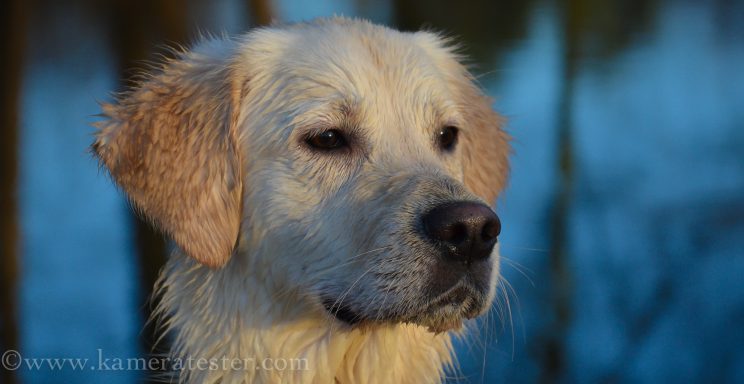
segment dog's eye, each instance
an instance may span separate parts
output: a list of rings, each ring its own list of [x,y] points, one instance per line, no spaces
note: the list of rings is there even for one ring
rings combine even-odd
[[[347,142],[342,133],[338,130],[332,129],[311,136],[306,139],[306,143],[313,148],[326,151],[336,150],[347,146]]]
[[[441,149],[445,151],[452,151],[457,144],[458,134],[459,131],[457,127],[451,126],[445,126],[438,134],[438,144]]]

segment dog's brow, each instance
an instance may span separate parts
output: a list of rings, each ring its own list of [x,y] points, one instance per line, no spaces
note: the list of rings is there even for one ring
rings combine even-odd
[[[303,111],[297,116],[316,116],[307,118],[301,123],[296,124],[304,134],[311,133],[319,133],[331,128],[340,129],[356,136],[360,141],[364,136],[361,130],[360,111],[359,103],[352,98],[339,97],[334,99],[315,102],[313,107]]]
[[[341,114],[343,119],[348,122],[355,122],[358,117],[358,104],[351,100],[346,99],[341,101],[338,105],[338,109]]]
[[[344,115],[344,118],[349,119],[354,116],[353,115],[354,111],[350,103],[346,102],[341,103],[339,108],[340,112]]]
[[[287,79],[290,81],[296,83],[304,83],[318,87],[325,88],[332,90],[339,93],[345,93],[330,81],[326,80],[324,76],[309,76],[298,74],[294,74]]]

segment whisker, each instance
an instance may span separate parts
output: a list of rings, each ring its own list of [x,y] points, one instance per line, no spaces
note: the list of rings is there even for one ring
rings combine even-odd
[[[353,256],[345,260],[342,263],[334,265],[326,269],[314,270],[314,272],[319,272],[324,273],[329,272],[342,267],[347,266],[352,263],[356,261],[363,256],[375,252],[383,251],[389,249],[393,247],[392,245],[382,247],[363,252],[359,254]]]
[[[485,375],[487,356],[488,350],[488,346],[490,342],[489,334],[489,330],[491,325],[492,319],[492,310],[488,310],[485,315],[484,326],[483,324],[485,334],[483,346],[483,353],[481,365],[481,383],[485,383]]]
[[[506,288],[505,288],[508,283],[505,279],[500,279],[499,286],[503,293],[506,306],[507,310],[507,314],[509,321],[509,325],[511,337],[512,356],[512,361],[514,361],[516,347],[515,344],[515,329],[513,321],[511,302],[509,298],[509,294]]]
[[[353,284],[337,299],[329,309],[330,312],[333,312],[337,305],[341,305],[346,296],[350,293],[357,283],[368,273],[372,271],[372,270],[375,266],[374,265],[369,268],[355,280]]]
[[[524,277],[534,288],[535,284],[533,280],[530,275],[534,273],[531,269],[528,268],[514,260],[504,255],[500,255],[503,261]]]
[[[502,246],[502,248],[509,248],[518,250],[523,251],[537,252],[544,253],[549,253],[550,251],[549,249],[537,248],[529,247],[525,247],[510,245],[504,245],[506,246]]]

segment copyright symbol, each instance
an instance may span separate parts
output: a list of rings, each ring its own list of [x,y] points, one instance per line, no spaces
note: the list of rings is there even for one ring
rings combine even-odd
[[[19,352],[14,350],[8,350],[2,354],[2,359],[1,363],[3,368],[10,371],[15,371],[21,366],[22,360],[21,356]]]

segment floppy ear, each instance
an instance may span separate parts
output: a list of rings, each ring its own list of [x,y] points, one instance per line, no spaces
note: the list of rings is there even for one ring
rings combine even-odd
[[[186,52],[165,64],[160,72],[148,78],[115,102],[102,105],[104,120],[95,124],[98,129],[92,149],[116,182],[127,194],[137,209],[174,240],[179,247],[199,262],[211,267],[218,267],[227,263],[237,242],[241,217],[242,182],[236,126],[243,82],[233,75],[229,62],[230,53],[218,47],[209,47],[202,52]]]
[[[491,108],[491,99],[482,94],[480,90],[473,84],[467,84],[462,96],[464,97],[462,107],[465,112],[465,123],[469,126],[462,132],[463,150],[463,161],[464,183],[472,192],[485,200],[492,206],[495,202],[496,198],[506,185],[506,181],[509,171],[508,157],[510,153],[509,136],[502,128],[504,119]]]

